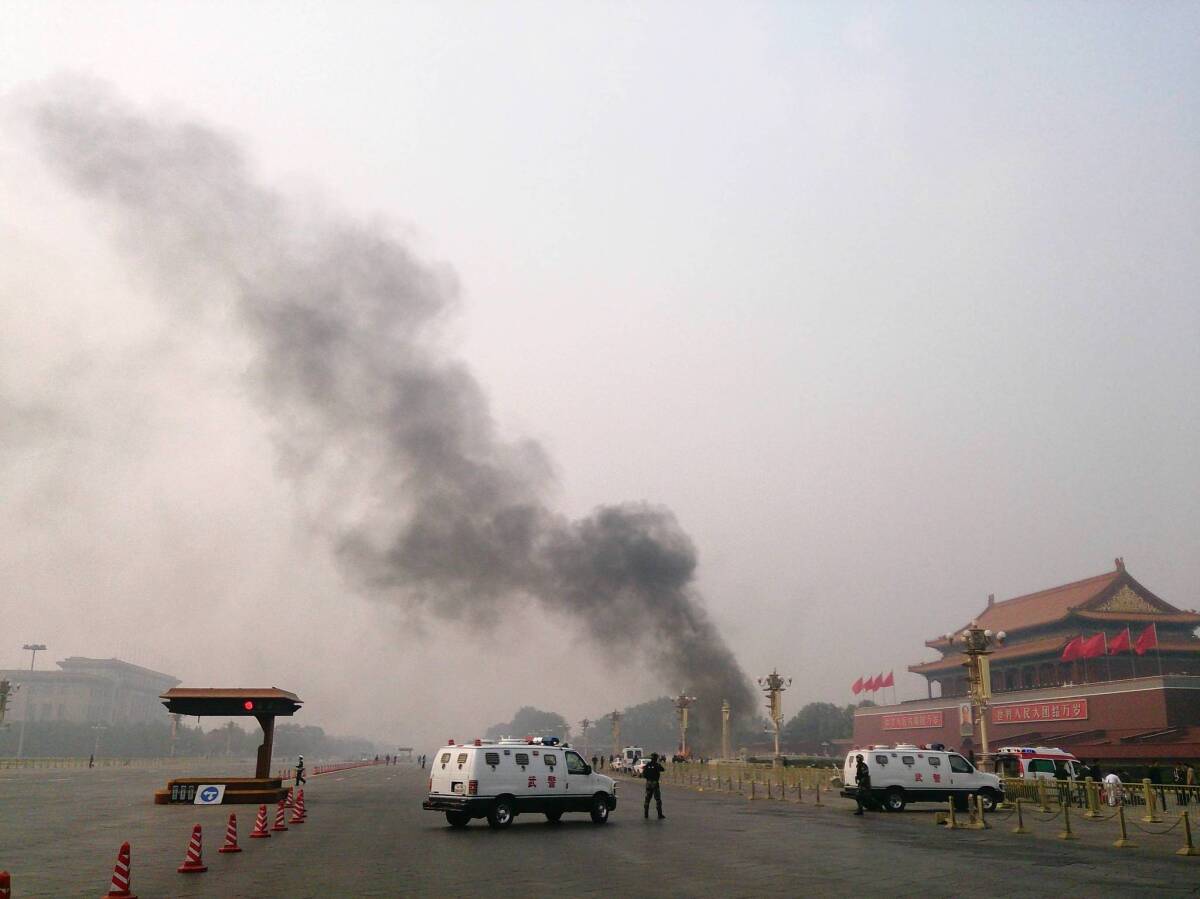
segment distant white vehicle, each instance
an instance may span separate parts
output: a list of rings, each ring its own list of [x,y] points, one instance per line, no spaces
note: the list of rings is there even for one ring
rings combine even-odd
[[[623,748],[620,754],[614,762],[613,767],[617,770],[632,772],[635,764],[642,758],[644,751],[642,747],[628,746]]]

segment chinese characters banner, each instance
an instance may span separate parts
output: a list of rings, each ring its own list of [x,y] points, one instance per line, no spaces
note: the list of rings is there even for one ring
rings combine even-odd
[[[1060,720],[1084,720],[1088,718],[1088,706],[1086,698],[1065,700],[996,706],[991,709],[991,720],[993,724],[1002,724],[1051,721]]]
[[[941,728],[943,724],[943,711],[937,711],[909,713],[901,714],[883,714],[883,730],[895,730],[933,728]]]

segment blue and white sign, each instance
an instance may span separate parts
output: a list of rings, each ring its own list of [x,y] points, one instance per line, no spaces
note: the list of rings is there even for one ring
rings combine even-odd
[[[198,785],[196,792],[194,802],[195,805],[217,805],[222,804],[225,788],[224,784],[217,785]]]

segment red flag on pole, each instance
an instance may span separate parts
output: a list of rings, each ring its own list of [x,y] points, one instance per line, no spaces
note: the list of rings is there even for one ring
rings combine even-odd
[[[1134,645],[1135,652],[1139,655],[1144,655],[1147,650],[1158,646],[1156,624],[1151,623],[1138,637]]]
[[[874,683],[874,677],[865,677],[863,688],[865,692],[874,692],[875,688]]]
[[[875,677],[874,682],[874,690],[878,691],[884,686],[883,682],[884,678],[882,672]]]
[[[860,694],[864,689],[864,679],[860,676],[854,683],[851,688],[854,695]]]
[[[1124,631],[1117,636],[1114,640],[1109,642],[1108,647],[1108,651],[1110,655],[1117,654],[1118,652],[1129,651],[1132,646],[1131,634],[1128,626]]]
[[[883,687],[894,687],[894,671],[890,671],[887,676],[883,681],[881,685]]]
[[[1085,659],[1096,658],[1105,655],[1105,634],[1101,632],[1088,639],[1081,642],[1079,650],[1079,657]]]
[[[1061,661],[1073,661],[1081,658],[1081,650],[1083,639],[1081,636],[1075,638],[1066,645],[1061,656]]]

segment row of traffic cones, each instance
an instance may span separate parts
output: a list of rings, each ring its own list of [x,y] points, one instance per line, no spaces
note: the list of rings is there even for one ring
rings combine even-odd
[[[260,805],[254,829],[250,834],[250,838],[269,838],[272,832],[289,831],[285,818],[285,805],[294,808],[289,824],[305,824],[306,816],[303,790],[298,791],[292,803],[292,791],[289,787],[288,799],[279,801],[273,827],[267,829],[267,805]],[[131,852],[129,842],[124,842],[121,847],[114,868],[109,892],[101,899],[138,899],[131,891]],[[176,871],[180,873],[202,873],[208,870],[202,859],[202,829],[200,824],[195,824],[188,845],[184,862]],[[238,844],[238,832],[236,814],[231,813],[228,820],[224,843],[219,849],[219,853],[237,853],[243,850]],[[9,887],[7,872],[0,872],[0,899],[7,899]]]

